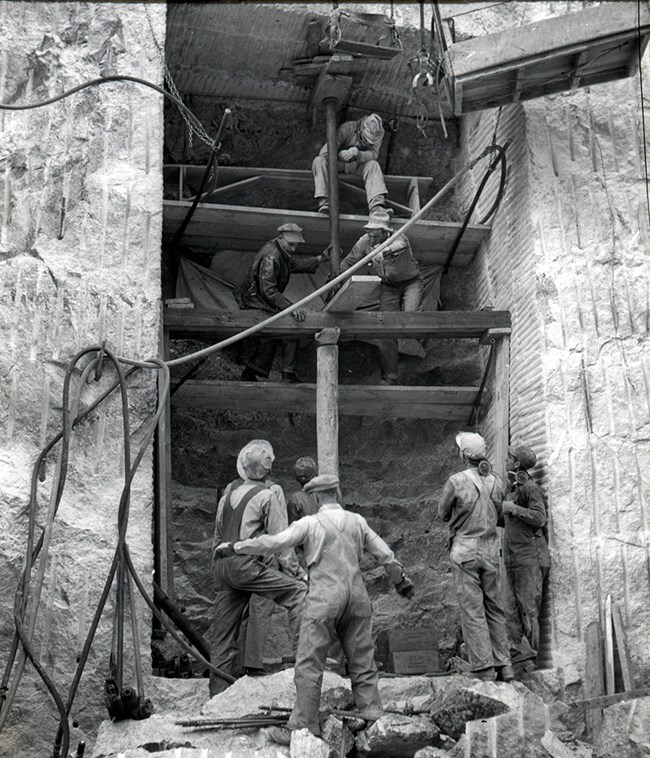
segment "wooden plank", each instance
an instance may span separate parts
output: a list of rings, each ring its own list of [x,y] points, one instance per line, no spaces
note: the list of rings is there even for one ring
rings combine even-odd
[[[466,419],[477,390],[473,387],[413,387],[357,385],[339,385],[339,415],[374,416],[393,418],[426,418],[461,421]],[[275,413],[316,413],[317,392],[315,384],[304,384],[229,382],[210,380],[187,380],[173,396],[172,402],[175,407],[187,407],[221,411],[234,410],[245,410]]]
[[[627,646],[627,638],[625,629],[623,622],[620,607],[614,602],[612,602],[612,618],[614,634],[621,670],[622,677],[625,691],[634,690],[634,681],[631,668],[631,663]]]
[[[382,280],[377,276],[361,276],[352,275],[349,279],[345,281],[342,287],[324,308],[325,311],[334,312],[353,312],[359,304],[364,302],[373,291],[377,288]]]
[[[299,323],[290,315],[284,316],[261,330],[261,334],[293,337],[310,336],[324,328],[338,326],[341,330],[341,339],[377,339],[394,337],[413,338],[479,338],[489,328],[510,327],[511,319],[509,311],[435,311],[414,313],[369,311],[335,314],[307,310],[305,320]],[[173,333],[186,332],[196,335],[202,333],[227,337],[235,335],[268,318],[268,313],[256,310],[242,310],[230,312],[197,309],[191,312],[167,310],[164,314],[164,326]]]
[[[219,186],[255,176],[292,183],[298,181],[313,182],[313,175],[310,170],[300,169],[284,169],[261,167],[245,167],[219,166]],[[432,177],[425,176],[385,175],[384,179],[389,192],[394,191],[406,193],[412,180],[417,181],[420,193],[426,193],[433,181]],[[165,164],[164,169],[165,178],[172,181],[178,170],[182,169],[187,180],[196,182],[200,182],[205,166],[178,164]],[[343,174],[347,182],[355,184],[360,187],[365,186],[362,177]]]
[[[417,181],[413,178],[409,184],[408,195],[408,204],[410,208],[413,216],[421,209],[421,203],[420,199],[419,186]]]
[[[604,678],[602,632],[600,621],[596,621],[589,624],[586,629],[585,636],[586,653],[583,683],[583,691],[586,701],[591,702],[603,696],[604,688]],[[590,728],[592,739],[599,733],[602,722],[602,710],[596,708],[589,713],[587,719]]]
[[[392,667],[394,673],[410,674],[419,674],[429,672],[436,672],[440,670],[438,651],[432,650],[412,650],[408,651],[396,652],[391,654]]]
[[[322,214],[311,212],[199,203],[183,239],[191,246],[208,250],[222,249],[255,251],[277,234],[277,228],[284,223],[296,223],[305,230],[305,243],[299,248],[302,254],[319,254],[329,243],[329,219]],[[424,264],[444,264],[448,253],[461,227],[460,223],[425,220],[416,222],[407,233],[415,257]],[[477,248],[490,232],[490,226],[469,224],[465,232],[453,261],[454,267],[464,267],[470,263]],[[343,247],[349,250],[365,232],[366,216],[340,214],[340,240]],[[172,235],[184,219],[191,203],[167,200],[164,204],[163,230],[166,235]],[[405,224],[404,220],[394,218],[392,225],[396,230]]]
[[[349,54],[379,60],[390,60],[398,55],[403,51],[399,48],[393,48],[375,45],[368,43],[352,40],[340,39],[334,48],[336,52]],[[329,50],[329,43],[321,43],[320,49],[322,53]]]
[[[604,648],[605,656],[605,674],[606,694],[610,695],[615,693],[614,659],[613,640],[612,615],[612,602],[611,595],[607,595],[605,606],[604,625],[604,632],[605,644]]]
[[[493,422],[496,430],[494,440],[494,466],[497,474],[505,480],[506,476],[505,468],[507,451],[509,440],[509,389],[510,383],[509,378],[510,340],[509,336],[505,335],[495,342],[494,398],[493,409]]]
[[[447,53],[455,77],[462,77],[479,69],[483,71],[501,67],[508,62],[517,62],[542,56],[550,57],[572,47],[583,45],[605,44],[608,39],[617,39],[622,35],[637,36],[637,3],[611,3],[522,26],[508,29],[502,32],[473,38],[450,46]],[[645,37],[650,31],[650,12],[645,3],[640,3],[640,18],[641,36]]]
[[[576,712],[581,712],[596,709],[603,709],[613,704],[650,696],[650,687],[633,690],[582,700],[573,701],[568,703],[569,707]]]

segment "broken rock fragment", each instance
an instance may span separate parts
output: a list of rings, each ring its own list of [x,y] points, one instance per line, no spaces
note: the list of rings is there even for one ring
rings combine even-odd
[[[408,717],[395,714],[386,714],[366,730],[360,733],[356,739],[356,746],[360,755],[369,756],[373,758],[394,758],[398,756],[402,758],[410,758],[419,750],[430,745],[438,737],[439,731],[435,725],[430,719],[422,717]]]

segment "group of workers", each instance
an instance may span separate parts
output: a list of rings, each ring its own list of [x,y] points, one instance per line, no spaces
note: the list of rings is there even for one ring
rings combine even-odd
[[[313,459],[299,458],[293,471],[302,488],[285,500],[281,488],[270,479],[275,453],[266,440],[254,440],[241,449],[237,462],[238,478],[228,486],[218,504],[213,547],[215,586],[215,621],[211,649],[211,663],[226,674],[237,675],[238,637],[247,609],[252,623],[254,598],[261,598],[286,608],[295,659],[296,700],[286,730],[272,729],[272,738],[288,745],[291,731],[304,728],[320,736],[319,706],[323,673],[332,643],[340,642],[357,709],[368,722],[382,716],[371,626],[371,605],[359,565],[364,551],[382,565],[401,596],[412,598],[415,587],[387,543],[371,529],[364,517],[344,510],[338,477],[318,474]],[[523,671],[533,668],[539,644],[539,620],[544,582],[550,564],[545,533],[546,510],[542,493],[527,471],[537,463],[534,452],[527,446],[509,447],[507,462],[508,479],[505,483],[491,470],[484,439],[476,433],[460,432],[455,439],[466,467],[447,478],[438,505],[438,516],[449,523],[449,552],[454,586],[458,601],[463,637],[472,677],[508,682],[514,679],[512,661],[524,664]],[[210,694],[219,694],[229,686],[226,680],[211,672]],[[501,538],[496,526],[504,526],[505,568],[501,556]],[[268,631],[268,616],[258,627]],[[293,549],[302,548],[300,561]]]
[[[393,235],[390,212],[385,208],[386,188],[382,171],[377,159],[384,133],[381,117],[371,114],[356,121],[345,122],[337,130],[339,170],[364,177],[369,214],[366,231],[340,263],[340,272],[344,272]],[[302,228],[294,223],[286,223],[277,228],[277,236],[262,247],[255,257],[235,296],[240,308],[279,312],[292,304],[284,294],[292,273],[314,273],[322,263],[329,260],[328,249],[315,256],[295,256],[298,246],[305,241]],[[370,260],[372,273],[380,277],[379,308],[383,311],[421,311],[424,286],[422,276],[406,236],[402,234]],[[283,351],[282,379],[288,382],[300,382],[296,369],[297,340],[260,337],[249,339],[249,355],[240,379],[253,382],[269,377],[277,348]],[[316,198],[319,212],[328,214],[327,144],[312,163]],[[398,349],[396,339],[380,342],[381,383],[398,384]],[[305,311],[298,309],[292,312],[297,322],[305,319]]]

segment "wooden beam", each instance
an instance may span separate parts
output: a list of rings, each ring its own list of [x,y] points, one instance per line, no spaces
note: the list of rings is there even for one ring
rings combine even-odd
[[[358,196],[362,196],[366,200],[366,194],[365,189],[348,182],[341,178],[338,183],[348,191]],[[411,209],[409,207],[390,199],[389,197],[385,197],[385,203],[397,210],[410,214],[411,214]]]
[[[345,281],[342,287],[324,308],[325,311],[332,312],[352,312],[371,294],[375,291],[382,280],[377,276],[353,275]]]
[[[343,415],[374,416],[393,418],[427,418],[465,422],[477,391],[476,387],[443,387],[363,385],[338,385],[338,412]],[[267,382],[228,382],[212,380],[187,380],[173,396],[172,403],[175,407],[197,408],[222,411],[233,410],[245,410],[275,413],[298,413],[315,414],[317,409],[317,384],[291,384]]]
[[[577,72],[582,68],[589,58],[589,51],[581,51],[576,57],[574,65],[570,74],[569,73],[570,83],[570,87],[572,91],[578,89],[580,85],[582,74]]]
[[[408,190],[408,204],[411,210],[412,215],[415,215],[421,208],[421,202],[418,182],[412,177]]]
[[[493,422],[495,427],[494,448],[494,457],[493,464],[496,472],[506,481],[506,457],[509,441],[509,393],[510,379],[509,375],[510,345],[510,337],[505,335],[495,341],[495,356]]]
[[[275,236],[280,225],[293,222],[305,229],[305,241],[299,252],[317,255],[329,244],[329,218],[315,212],[199,203],[184,236],[186,242],[195,248],[209,250],[221,249],[255,251]],[[425,264],[444,264],[448,253],[462,225],[458,223],[427,220],[416,222],[407,233],[416,259]],[[469,264],[480,244],[490,233],[490,226],[468,224],[454,259],[454,266],[463,267]],[[340,214],[340,245],[349,250],[365,232],[367,216]],[[171,236],[179,227],[191,205],[189,201],[164,200],[163,232]],[[401,219],[394,219],[392,225],[397,230],[406,222]]]
[[[625,629],[622,618],[620,607],[614,602],[612,602],[612,616],[613,628],[620,665],[624,688],[627,691],[634,689],[634,679],[632,673],[631,663],[627,647],[627,638]]]
[[[604,619],[605,657],[605,674],[606,694],[611,695],[615,693],[614,656],[613,643],[612,612],[612,602],[611,595],[607,595],[605,606]]]
[[[509,311],[434,311],[413,313],[370,311],[334,314],[307,310],[305,320],[299,323],[290,315],[281,318],[261,331],[266,336],[295,337],[310,336],[326,327],[340,327],[342,339],[420,338],[479,338],[489,328],[510,327],[511,320]],[[232,312],[223,312],[195,309],[191,311],[167,309],[164,313],[164,327],[173,333],[184,333],[218,335],[225,337],[234,335],[269,318],[266,312],[254,310],[243,310]]]
[[[301,169],[282,169],[262,167],[249,167],[219,166],[219,182],[220,186],[243,180],[247,178],[257,176],[288,184],[292,184],[296,182],[313,182],[313,176],[311,170]],[[417,182],[420,194],[427,193],[433,181],[433,177],[423,176],[385,175],[384,180],[389,191],[405,194],[408,190],[413,180]],[[186,180],[199,184],[206,166],[178,164],[165,164],[164,169],[165,180],[174,181],[175,174],[181,170]],[[346,182],[361,187],[365,186],[362,177],[343,173]]]
[[[585,698],[582,702],[592,702],[597,701],[602,697],[604,689],[603,645],[601,625],[599,621],[594,621],[587,626],[585,634],[585,645],[586,649],[584,677],[582,686]],[[600,730],[603,718],[602,711],[594,706],[587,718],[592,740],[595,740]]]
[[[591,698],[586,700],[579,700],[568,703],[569,707],[576,712],[585,711],[592,709],[600,709],[605,708],[613,704],[650,696],[650,687],[646,687],[630,691],[622,692],[604,696]]]
[[[338,375],[339,371],[338,348],[338,340],[340,333],[339,328],[327,328],[315,335],[317,346],[317,386],[316,399],[318,470],[320,474],[339,476],[339,450],[338,446],[339,426],[339,412],[338,408],[339,390]]]
[[[248,187],[252,184],[259,182],[263,177],[255,176],[229,184],[218,187],[203,196],[200,202],[208,202],[213,200],[217,197],[222,197],[226,195]],[[186,200],[193,201],[196,196],[192,196]]]

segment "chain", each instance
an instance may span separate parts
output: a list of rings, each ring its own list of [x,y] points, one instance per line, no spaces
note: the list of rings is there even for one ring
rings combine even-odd
[[[164,80],[170,93],[180,102],[182,102],[182,98],[174,82],[170,71],[166,63],[164,52],[155,34],[146,1],[143,5],[153,40],[157,49],[163,70]],[[191,150],[193,143],[193,136],[194,134],[206,145],[213,151],[217,148],[214,141],[208,134],[198,119],[195,116],[195,124],[190,120],[188,116],[183,110],[179,109],[180,114],[185,122],[188,129],[188,144]]]

